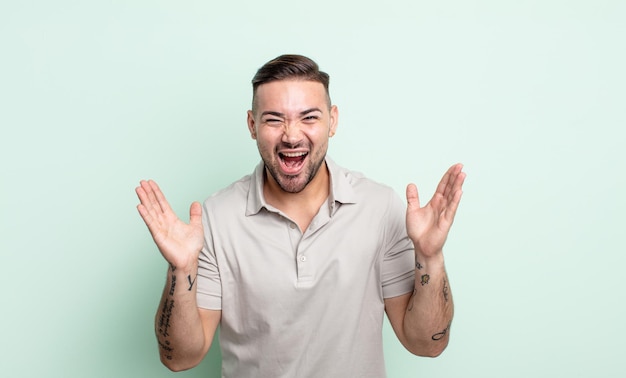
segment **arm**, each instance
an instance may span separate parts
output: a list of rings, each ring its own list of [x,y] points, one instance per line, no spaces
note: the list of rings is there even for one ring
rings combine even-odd
[[[156,183],[152,181],[141,181],[140,186],[135,189],[141,203],[136,207],[147,226],[160,252],[169,264],[166,282],[155,319],[155,328],[161,360],[169,369],[176,371],[185,370],[196,366],[209,350],[215,332],[221,317],[221,311],[198,309],[196,301],[196,281],[198,266],[198,256],[203,244],[203,233],[201,221],[201,208],[199,203],[195,202],[191,205],[189,225],[182,222],[174,213]]]
[[[385,307],[392,326],[401,343],[412,353],[420,356],[435,357],[441,354],[448,344],[449,338],[449,332],[453,316],[453,302],[442,258],[441,262],[421,263],[416,264],[415,287],[413,293],[391,298],[385,299]]]
[[[186,370],[194,367],[200,363],[210,348],[213,338],[221,317],[221,311],[197,308],[195,278],[197,274],[197,266],[190,270],[172,267],[168,268],[167,280],[155,318],[155,332],[159,348],[161,362],[171,370],[176,371]]]
[[[461,198],[461,190],[465,177],[461,164],[450,167],[439,184],[435,194],[429,203],[424,208],[420,207],[417,189],[413,183],[407,187],[407,232],[414,244],[416,257],[415,278],[415,285],[413,293],[385,300],[385,307],[392,326],[401,343],[411,352],[418,355],[435,357],[442,353],[449,341],[449,333],[453,315],[453,302],[444,263],[443,248]]]

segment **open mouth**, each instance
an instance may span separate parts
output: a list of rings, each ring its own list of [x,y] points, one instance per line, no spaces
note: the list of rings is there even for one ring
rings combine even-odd
[[[284,170],[287,174],[297,173],[303,165],[306,158],[308,156],[308,152],[282,152],[278,154]]]

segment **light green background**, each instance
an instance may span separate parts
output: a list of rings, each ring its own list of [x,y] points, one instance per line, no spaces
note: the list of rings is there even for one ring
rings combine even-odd
[[[407,182],[415,181],[428,199],[443,171],[454,162],[464,162],[468,174],[463,201],[445,251],[456,307],[451,343],[443,355],[436,359],[415,358],[403,350],[386,324],[384,338],[389,377],[624,377],[626,342],[624,299],[626,160],[624,130],[626,122],[626,2],[620,1],[285,1],[41,1],[3,2],[0,6],[0,250],[1,256],[0,375],[6,377],[174,377],[159,363],[152,323],[166,268],[136,211],[134,188],[142,177],[157,179],[180,215],[186,216],[189,205],[251,171],[259,156],[246,130],[245,114],[250,102],[250,79],[261,63],[288,51],[310,55],[331,75],[332,98],[340,110],[340,125],[329,152],[337,162],[392,186],[402,195]],[[214,350],[198,369],[176,375],[182,377],[219,377],[219,352]]]

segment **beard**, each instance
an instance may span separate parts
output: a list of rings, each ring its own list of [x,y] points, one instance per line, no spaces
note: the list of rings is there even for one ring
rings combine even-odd
[[[307,156],[305,164],[305,169],[297,175],[287,175],[281,172],[279,165],[282,163],[268,158],[263,154],[261,154],[266,170],[283,191],[289,193],[298,193],[305,189],[308,184],[314,179],[325,160],[326,153],[325,148],[317,151],[316,156]]]

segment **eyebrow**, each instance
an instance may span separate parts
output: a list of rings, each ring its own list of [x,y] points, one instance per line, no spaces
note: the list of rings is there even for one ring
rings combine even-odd
[[[303,116],[316,111],[322,113],[322,112],[323,111],[318,108],[312,108],[305,110],[301,112],[300,111],[300,116]]]
[[[278,117],[285,118],[285,114],[279,112],[273,111],[265,111],[261,113],[261,116],[270,115]],[[318,108],[311,108],[300,112],[299,115],[302,116],[306,115],[313,112],[318,112],[322,113],[322,111]]]
[[[282,113],[273,111],[264,111],[261,115],[261,116],[270,115],[278,117],[280,117],[284,118],[286,116]]]

